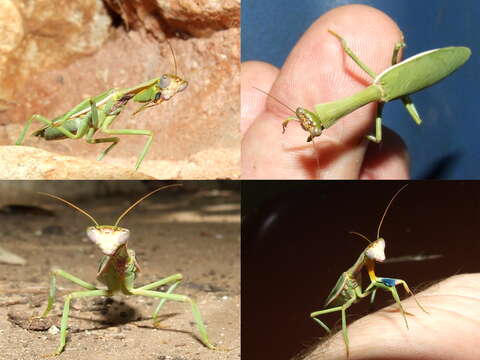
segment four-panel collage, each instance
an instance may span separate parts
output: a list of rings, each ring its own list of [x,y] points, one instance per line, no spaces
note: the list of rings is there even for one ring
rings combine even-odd
[[[72,359],[225,360],[480,360],[480,128],[476,108],[476,84],[480,82],[480,4],[475,0],[442,1],[318,0],[139,0],[0,0],[0,179],[0,360]]]

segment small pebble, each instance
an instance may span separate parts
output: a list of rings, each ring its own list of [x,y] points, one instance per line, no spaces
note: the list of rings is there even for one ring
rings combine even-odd
[[[54,325],[53,325],[48,329],[48,333],[52,335],[54,335],[58,334],[60,330],[59,329],[59,328]]]

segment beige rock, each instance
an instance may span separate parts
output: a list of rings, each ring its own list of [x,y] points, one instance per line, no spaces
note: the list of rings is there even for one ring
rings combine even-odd
[[[35,148],[23,146],[0,146],[0,177],[4,179],[36,179],[40,180],[63,179],[100,179],[104,180],[111,179],[152,179],[151,177],[142,173],[105,164],[100,162],[84,160],[72,157],[53,154],[46,151]]]
[[[55,1],[45,0],[22,1],[18,0],[0,1],[0,65],[0,97],[4,100],[13,101],[32,74],[50,69],[69,62],[78,57],[88,55],[99,49],[107,38],[109,34],[111,20],[100,0],[59,0]]]

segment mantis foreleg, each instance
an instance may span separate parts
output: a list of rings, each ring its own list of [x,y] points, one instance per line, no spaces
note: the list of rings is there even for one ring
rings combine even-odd
[[[163,299],[182,302],[186,302],[190,303],[192,312],[200,335],[201,341],[210,349],[215,349],[215,346],[211,344],[208,338],[207,332],[200,313],[198,307],[194,301],[185,295],[169,294],[165,292],[147,290],[141,289],[132,289],[131,292],[134,295],[138,295]]]

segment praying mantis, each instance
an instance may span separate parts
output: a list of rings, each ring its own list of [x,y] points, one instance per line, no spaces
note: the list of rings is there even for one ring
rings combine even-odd
[[[338,38],[346,54],[365,72],[372,78],[373,83],[356,94],[334,101],[315,105],[315,111],[311,111],[299,106],[295,111],[275,97],[259,89],[262,92],[270,96],[293,112],[295,116],[289,117],[282,122],[282,132],[284,133],[289,122],[294,121],[298,122],[305,131],[309,133],[306,142],[311,142],[316,137],[320,136],[324,130],[332,126],[342,117],[371,102],[378,101],[375,120],[375,135],[366,135],[368,140],[378,143],[382,142],[382,114],[384,103],[397,99],[401,99],[406,109],[417,125],[421,125],[422,120],[409,95],[428,87],[440,81],[462,66],[470,58],[471,50],[467,47],[447,47],[426,51],[411,57],[398,63],[398,55],[401,49],[406,46],[403,39],[395,44],[392,59],[392,66],[378,75],[362,62],[348,46],[346,40],[332,30],[328,30],[330,34]]]
[[[362,299],[371,295],[371,303],[373,303],[377,289],[382,289],[390,292],[398,306],[408,329],[408,324],[404,309],[402,305],[397,291],[396,286],[401,284],[407,293],[411,295],[421,310],[428,313],[420,304],[404,280],[376,276],[374,269],[376,262],[385,262],[385,240],[380,237],[380,230],[384,219],[392,203],[397,196],[408,184],[406,184],[397,191],[388,204],[381,218],[377,232],[377,240],[370,242],[366,236],[356,232],[350,232],[357,235],[365,239],[370,243],[360,255],[355,263],[346,271],[342,273],[334,287],[326,299],[324,307],[330,305],[335,306],[327,309],[313,312],[309,316],[320,325],[329,333],[331,332],[328,326],[318,319],[317,316],[338,311],[341,311],[343,336],[346,347],[347,359],[349,356],[349,343],[348,332],[346,322],[346,310],[353,304],[358,302]],[[370,278],[371,282],[366,289],[362,292],[361,274],[363,267],[366,267]]]
[[[14,145],[22,145],[26,134],[33,120],[37,120],[45,124],[42,128],[36,131],[31,135],[49,140],[58,140],[68,138],[74,140],[85,137],[88,144],[111,143],[98,157],[99,162],[121,140],[117,137],[93,138],[97,130],[107,135],[140,135],[147,136],[147,140],[136,161],[135,170],[138,170],[152,143],[154,134],[151,130],[129,129],[110,129],[111,124],[123,110],[130,100],[143,104],[134,111],[132,116],[147,108],[155,106],[169,100],[178,93],[183,91],[188,87],[188,82],[177,75],[177,65],[173,50],[168,42],[172,53],[175,65],[175,74],[166,74],[129,88],[121,89],[109,89],[101,94],[84,100],[67,112],[51,120],[39,114],[35,114],[30,117]]]
[[[97,280],[107,286],[104,290],[90,283],[86,282],[63,270],[59,269],[52,270],[50,276],[50,288],[47,306],[40,318],[48,315],[52,308],[56,295],[56,278],[59,276],[71,281],[86,290],[72,292],[65,297],[60,332],[60,344],[53,355],[58,355],[63,352],[66,342],[70,303],[72,299],[84,297],[103,296],[111,296],[117,293],[134,296],[143,296],[161,299],[152,316],[154,325],[158,324],[157,315],[167,300],[188,303],[190,305],[197,328],[200,334],[200,339],[205,346],[210,349],[217,349],[209,340],[206,329],[196,302],[189,297],[184,295],[174,294],[173,292],[183,278],[182,274],[175,274],[149,284],[134,289],[134,283],[137,273],[140,269],[133,250],[127,248],[127,243],[130,233],[128,229],[118,226],[123,217],[138,204],[148,197],[163,189],[181,185],[174,184],[161,187],[145,195],[131,205],[119,216],[114,225],[100,225],[92,216],[82,209],[62,198],[48,193],[39,193],[59,200],[77,210],[89,218],[95,225],[87,228],[86,233],[87,237],[100,248],[104,255],[100,261],[97,276]],[[170,285],[166,291],[151,290],[165,285]]]

